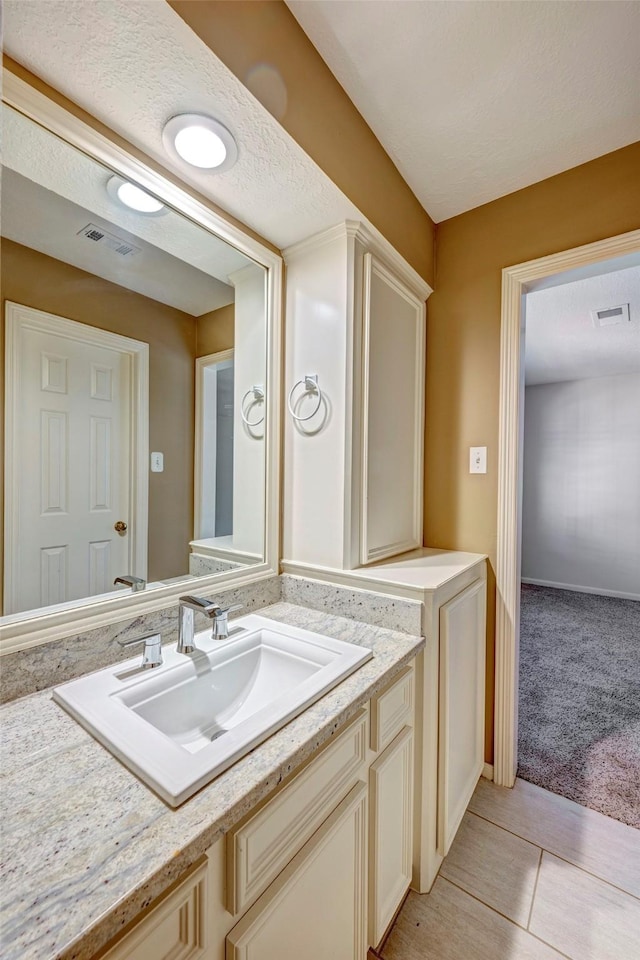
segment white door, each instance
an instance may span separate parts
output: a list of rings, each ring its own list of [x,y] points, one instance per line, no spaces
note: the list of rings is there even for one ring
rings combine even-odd
[[[132,356],[121,349],[124,338],[52,316],[49,331],[40,312],[18,308],[26,317],[12,335],[14,379],[12,428],[7,439],[10,467],[6,492],[13,509],[11,550],[5,552],[5,615],[113,591],[117,575],[136,572],[132,549],[131,458]],[[115,348],[106,347],[112,337]]]

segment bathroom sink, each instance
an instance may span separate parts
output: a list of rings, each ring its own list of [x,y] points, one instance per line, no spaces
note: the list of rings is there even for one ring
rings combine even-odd
[[[207,630],[196,635],[197,652],[188,655],[176,653],[175,644],[163,648],[164,664],[151,670],[140,670],[141,656],[56,687],[52,697],[119,759],[173,807],[180,804],[371,658],[371,650],[254,615],[233,620],[228,640],[214,641]]]

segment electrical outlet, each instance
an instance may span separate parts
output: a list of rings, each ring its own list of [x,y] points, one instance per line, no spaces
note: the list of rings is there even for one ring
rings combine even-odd
[[[163,452],[151,452],[151,472],[155,472],[159,473],[163,472],[164,468],[163,459]]]
[[[469,472],[472,474],[487,474],[487,446],[481,447],[470,447],[470,461]]]

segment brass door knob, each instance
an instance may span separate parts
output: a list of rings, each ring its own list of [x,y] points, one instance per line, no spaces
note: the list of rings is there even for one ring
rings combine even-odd
[[[127,522],[120,520],[114,524],[114,530],[121,534],[127,532]]]

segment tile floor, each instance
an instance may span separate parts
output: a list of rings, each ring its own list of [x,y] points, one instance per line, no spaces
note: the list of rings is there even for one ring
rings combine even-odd
[[[430,894],[410,893],[381,951],[382,960],[572,960],[640,960],[640,831],[519,779],[511,791],[481,779],[453,845]]]

